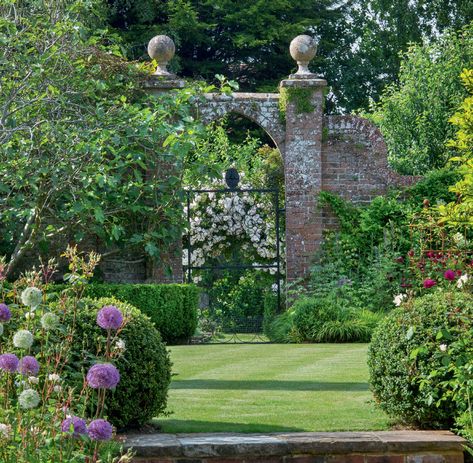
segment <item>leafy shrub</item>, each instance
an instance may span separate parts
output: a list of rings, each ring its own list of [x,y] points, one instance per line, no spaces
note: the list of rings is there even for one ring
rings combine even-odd
[[[121,375],[120,381],[114,392],[109,395],[106,400],[106,412],[110,420],[118,427],[141,426],[154,417],[164,412],[167,401],[167,395],[171,374],[171,365],[168,352],[161,341],[161,337],[149,318],[131,305],[113,298],[102,298],[97,300],[84,299],[75,314],[71,311],[66,313],[65,324],[76,325],[71,342],[73,346],[71,350],[69,364],[73,367],[68,372],[68,378],[73,384],[77,378],[75,374],[78,368],[88,368],[94,355],[100,354],[96,350],[96,339],[104,335],[102,330],[96,323],[97,310],[106,305],[114,305],[130,318],[127,324],[119,333],[119,338],[125,342],[125,350],[122,356],[116,361],[116,365]],[[86,353],[90,353],[86,358]]]
[[[426,45],[412,45],[404,55],[399,75],[399,83],[387,87],[373,113],[367,116],[380,127],[386,141],[390,163],[395,169],[404,174],[422,174],[431,169],[444,166],[452,152],[444,146],[452,136],[454,129],[448,121],[467,94],[459,78],[461,71],[472,63],[473,55],[473,28],[471,24],[462,30],[446,33],[436,41]]]
[[[84,296],[92,298],[113,297],[121,301],[131,304],[149,317],[161,334],[163,341],[170,344],[186,342],[194,333],[197,326],[197,316],[199,293],[198,288],[192,285],[174,284],[88,284],[84,290]],[[63,285],[55,285],[56,289],[60,290],[66,287]]]
[[[263,321],[263,317],[266,305],[270,305],[271,310],[276,310],[277,300],[272,295],[271,287],[274,283],[274,276],[260,270],[248,270],[242,274],[238,272],[228,272],[222,277],[214,281],[203,281],[203,285],[208,285],[208,291],[210,302],[209,316],[221,324],[223,330],[229,329],[243,331],[250,329],[259,328]]]
[[[272,342],[281,343],[293,342],[292,334],[293,326],[294,310],[290,308],[279,315],[275,312],[273,304],[265,304],[263,328],[264,333]]]
[[[406,194],[406,201],[412,205],[420,207],[424,199],[428,199],[432,205],[439,201],[450,202],[455,200],[455,194],[450,191],[450,187],[456,183],[460,178],[459,173],[450,168],[444,168],[442,169],[434,170],[428,173],[417,183],[413,186],[409,188]]]
[[[454,379],[454,369],[471,360],[473,342],[471,331],[473,327],[473,296],[465,292],[437,290],[429,294],[412,300],[389,314],[375,331],[369,350],[370,381],[375,397],[381,408],[391,416],[407,424],[424,427],[442,428],[451,426],[458,411],[454,391],[459,385]]]

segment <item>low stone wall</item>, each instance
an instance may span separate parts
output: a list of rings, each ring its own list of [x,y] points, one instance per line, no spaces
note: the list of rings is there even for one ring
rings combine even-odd
[[[447,431],[395,431],[387,432],[299,433],[255,434],[156,434],[127,436],[124,447],[134,449],[135,455],[133,462],[138,463],[460,463],[464,463],[463,448],[465,440]]]

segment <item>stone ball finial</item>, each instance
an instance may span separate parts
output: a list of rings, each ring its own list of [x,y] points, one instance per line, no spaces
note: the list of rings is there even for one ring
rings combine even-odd
[[[309,62],[315,57],[317,49],[317,44],[314,38],[310,36],[306,35],[299,35],[292,40],[289,48],[291,56],[298,64],[298,70],[295,75],[310,75],[312,74],[308,68]]]
[[[148,53],[151,59],[155,59],[158,63],[158,65],[154,75],[165,76],[173,76],[167,69],[168,62],[172,59],[175,53],[175,45],[172,39],[165,35],[157,35],[150,40],[148,46]]]

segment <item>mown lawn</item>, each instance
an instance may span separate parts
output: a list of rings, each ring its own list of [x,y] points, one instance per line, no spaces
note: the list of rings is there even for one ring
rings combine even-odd
[[[174,375],[169,396],[169,410],[173,412],[169,417],[157,420],[164,432],[258,432],[303,431],[380,430],[388,428],[388,418],[374,406],[367,382],[368,374],[366,363],[367,344],[310,344],[296,345],[260,344],[256,345],[209,345],[179,346],[170,348]]]

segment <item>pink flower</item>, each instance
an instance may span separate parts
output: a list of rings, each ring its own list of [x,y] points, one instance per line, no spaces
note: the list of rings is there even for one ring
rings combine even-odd
[[[436,285],[437,284],[435,280],[431,279],[425,279],[423,283],[424,288],[430,288]]]
[[[455,280],[456,276],[456,275],[455,271],[449,269],[445,271],[444,276],[447,280],[451,281]]]

